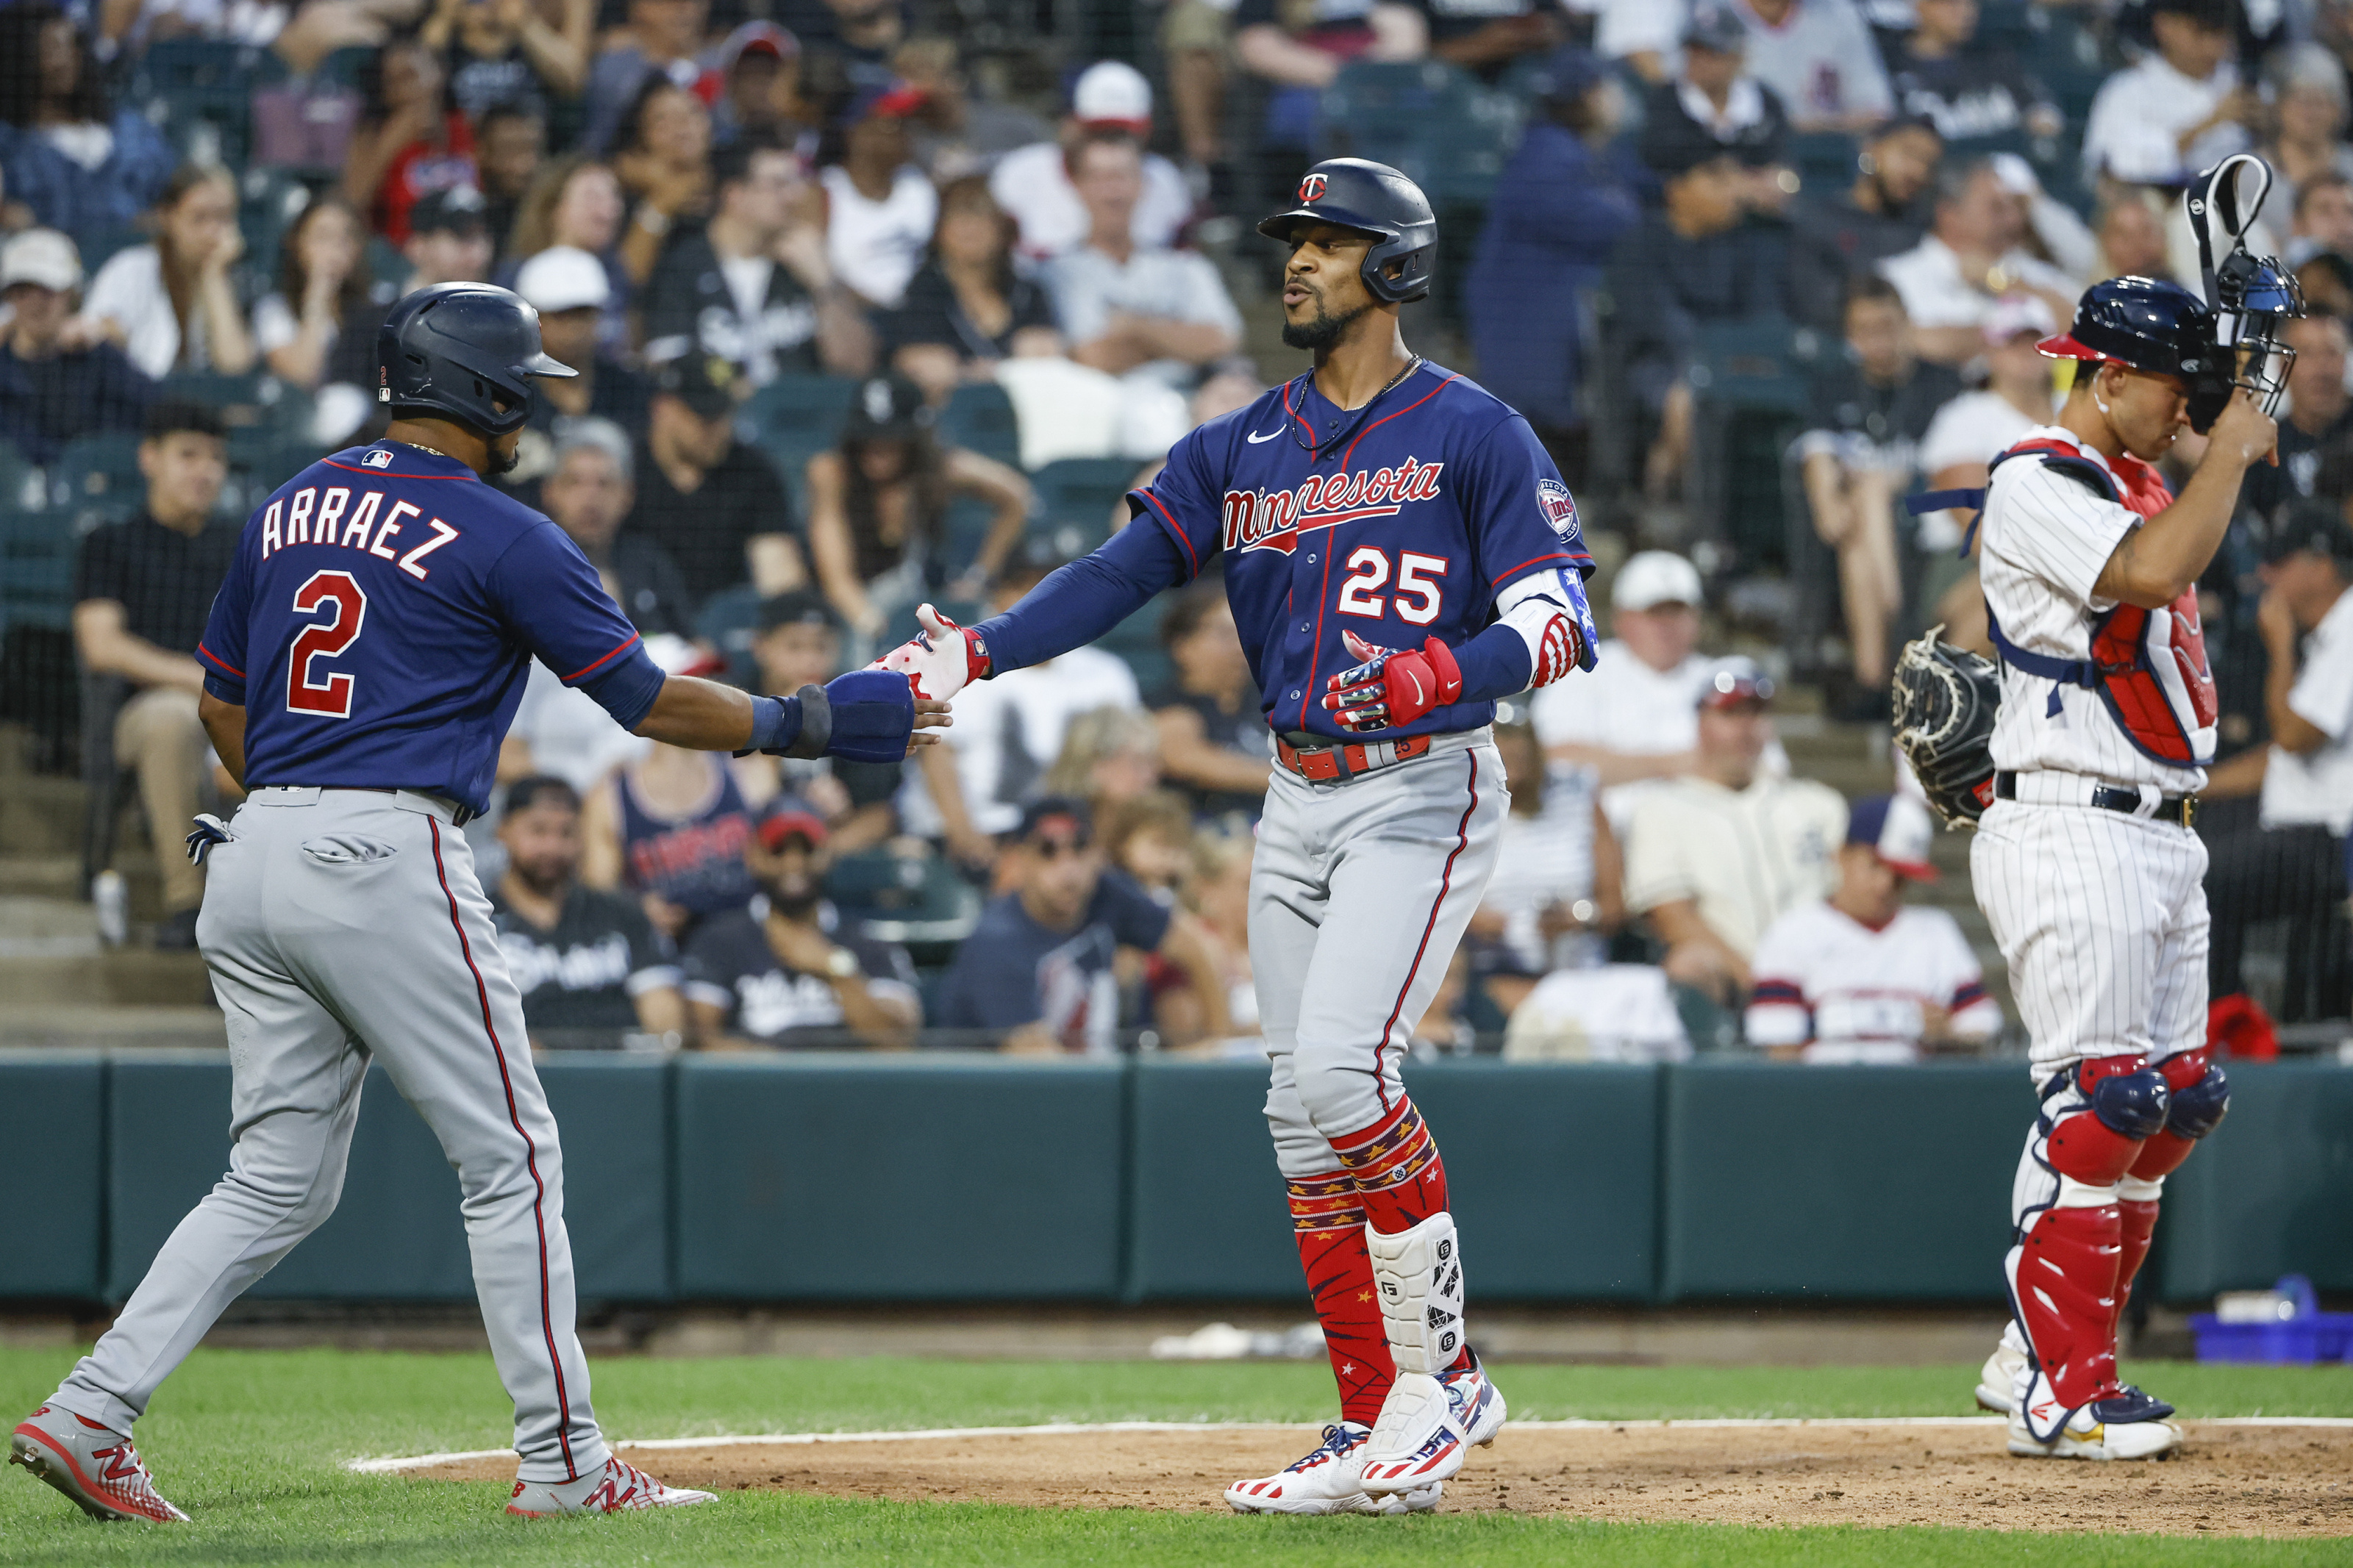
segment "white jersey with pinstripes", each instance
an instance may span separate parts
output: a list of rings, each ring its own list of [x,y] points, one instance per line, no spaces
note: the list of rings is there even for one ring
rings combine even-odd
[[[2117,602],[2095,596],[2094,587],[2118,543],[2144,521],[2137,512],[2029,455],[1996,467],[1983,510],[1980,574],[1987,606],[2010,642],[2028,652],[2074,661],[2089,658],[2094,623]],[[2168,794],[2194,794],[2205,784],[2204,770],[2159,763],[2135,747],[2096,691],[2075,686],[2058,687],[2058,711],[2050,711],[2054,682],[2003,665],[2002,700],[1989,745],[1994,764],[2003,771],[2052,771],[2087,775],[2126,786],[2152,783]],[[2116,468],[2063,427],[2042,426],[2021,439],[2066,442],[2124,484]]]

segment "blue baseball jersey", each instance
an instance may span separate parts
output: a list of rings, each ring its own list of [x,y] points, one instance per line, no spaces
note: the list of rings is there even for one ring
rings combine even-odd
[[[246,784],[408,788],[446,796],[479,811],[485,809],[501,743],[518,707],[533,657],[595,697],[627,729],[642,721],[665,679],[577,546],[555,524],[483,481],[461,462],[406,444],[387,441],[346,450],[310,466],[272,494],[249,518],[196,651],[213,697],[245,709]]]
[[[1344,411],[1316,390],[1311,372],[1195,430],[1177,442],[1161,476],[1130,498],[1172,538],[1192,575],[1222,550],[1228,594],[1270,725],[1278,731],[1358,740],[1321,706],[1329,678],[1363,661],[1345,646],[1345,632],[1380,647],[1418,648],[1430,636],[1456,647],[1492,624],[1497,594],[1531,573],[1565,573],[1591,645],[1581,584],[1595,564],[1583,545],[1574,499],[1524,417],[1467,378],[1426,362],[1364,409]],[[1440,706],[1411,723],[1377,731],[1382,740],[1474,728],[1492,721],[1493,700]]]

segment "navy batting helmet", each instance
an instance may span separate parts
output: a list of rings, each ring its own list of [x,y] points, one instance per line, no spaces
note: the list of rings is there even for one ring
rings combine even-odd
[[[395,415],[410,410],[448,416],[493,437],[506,434],[526,424],[533,404],[533,376],[573,377],[578,374],[543,353],[538,311],[512,291],[486,284],[455,281],[418,289],[397,301],[377,334],[380,368],[379,402],[390,405]]]
[[[2063,333],[2043,340],[2037,347],[2048,356],[2094,362],[2113,361],[2146,372],[2190,379],[2206,373],[2215,355],[2212,315],[2196,295],[2176,282],[2126,275],[2094,285],[2081,297],[2071,327]]]
[[[1336,158],[1319,163],[1305,174],[1297,189],[1298,206],[1266,218],[1257,227],[1261,234],[1293,245],[1301,228],[1320,222],[1362,230],[1377,237],[1362,266],[1362,278],[1374,299],[1389,303],[1410,302],[1429,294],[1438,237],[1436,221],[1427,198],[1414,182],[1393,167],[1356,158]],[[1388,275],[1389,265],[1402,262],[1395,278]]]

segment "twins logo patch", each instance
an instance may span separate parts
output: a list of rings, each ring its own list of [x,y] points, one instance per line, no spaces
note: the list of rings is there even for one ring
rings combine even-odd
[[[1326,187],[1326,177],[1320,174],[1310,174],[1303,179],[1298,190],[1298,199],[1304,204],[1313,204],[1324,195]]]
[[[1578,517],[1574,499],[1566,484],[1556,479],[1544,478],[1537,481],[1537,495],[1547,522],[1556,533],[1565,539],[1573,539],[1578,536]]]

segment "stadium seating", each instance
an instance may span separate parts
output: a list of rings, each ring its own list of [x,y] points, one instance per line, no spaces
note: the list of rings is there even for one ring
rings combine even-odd
[[[739,413],[739,429],[749,427],[754,443],[773,463],[792,498],[797,513],[806,513],[805,467],[810,458],[836,445],[860,382],[845,376],[779,376],[754,393]]]
[[[69,624],[76,542],[71,516],[55,510],[27,510],[0,505],[0,629],[20,626],[62,629]]]
[[[102,522],[130,516],[144,502],[144,481],[137,464],[138,436],[112,433],[81,437],[68,445],[49,469],[49,512],[65,518],[69,534],[80,534]]]
[[[1031,540],[1043,540],[1058,553],[1071,557],[1091,551],[1109,538],[1115,516],[1124,522],[1125,514],[1122,500],[1140,466],[1131,458],[1069,458],[1043,466],[1031,476],[1038,504],[1029,530]]]
[[[943,445],[965,448],[1014,467],[1019,467],[1018,425],[1015,410],[1005,392],[992,382],[958,386],[941,414],[936,435]]]

